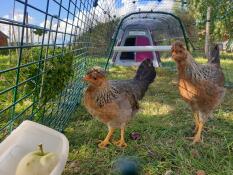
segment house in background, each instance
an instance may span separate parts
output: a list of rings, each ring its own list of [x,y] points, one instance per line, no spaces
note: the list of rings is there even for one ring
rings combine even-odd
[[[4,33],[0,31],[0,46],[7,46],[8,44],[8,36],[4,34]]]

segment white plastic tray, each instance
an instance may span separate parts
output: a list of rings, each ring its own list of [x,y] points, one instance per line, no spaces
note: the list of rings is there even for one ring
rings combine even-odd
[[[39,143],[43,144],[43,147],[46,152],[55,152],[59,157],[59,162],[51,173],[50,175],[61,175],[66,163],[69,151],[69,143],[66,137],[62,134],[50,128],[40,124],[30,121],[26,120],[13,131],[0,145],[0,175],[14,175],[18,164],[22,157],[28,153],[36,150]]]

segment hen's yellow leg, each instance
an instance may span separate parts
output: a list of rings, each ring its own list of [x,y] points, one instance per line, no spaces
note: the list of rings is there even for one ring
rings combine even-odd
[[[197,113],[194,113],[195,125],[194,133],[197,133],[199,126],[199,117]]]
[[[107,145],[110,144],[109,140],[110,140],[113,134],[115,129],[113,128],[109,128],[108,134],[107,135],[105,139],[100,143],[98,145],[99,148],[106,148]]]
[[[114,142],[114,144],[120,147],[127,147],[127,145],[124,138],[125,130],[125,129],[123,126],[121,129],[121,136],[119,141]]]
[[[201,141],[201,135],[203,127],[203,122],[199,122],[198,129],[198,130],[195,136],[194,135],[193,144],[198,143]]]

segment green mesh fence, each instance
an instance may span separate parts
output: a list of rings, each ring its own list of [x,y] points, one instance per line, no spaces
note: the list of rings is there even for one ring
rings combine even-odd
[[[150,4],[146,4],[146,0],[124,1],[128,5],[122,9],[123,4],[123,0],[39,0],[3,0],[6,6],[0,6],[0,12],[7,8],[11,7],[8,15],[0,15],[0,140],[8,134],[24,120],[29,119],[46,125],[56,129],[62,131],[67,124],[72,114],[79,106],[85,84],[81,81],[83,76],[90,66],[101,66],[105,68],[111,48],[111,39],[118,23],[123,16],[136,11],[144,10],[150,11],[158,6],[158,1],[148,0]],[[225,65],[224,69],[228,85],[233,85],[232,72],[232,58],[228,59],[225,54]],[[169,67],[174,67],[174,63],[167,62],[163,63]],[[142,9],[136,6],[139,2],[144,5]]]
[[[105,66],[106,62],[107,46],[108,46],[117,20],[108,12],[112,9],[109,5],[108,11],[103,10],[101,1],[98,4],[98,8],[95,0],[40,0],[40,2],[31,0],[15,0],[7,2],[12,5],[14,16],[0,17],[0,23],[1,27],[8,29],[9,35],[7,38],[7,43],[0,45],[0,109],[0,133],[2,138],[24,120],[28,119],[45,124],[60,131],[65,127],[74,110],[76,110],[80,102],[84,85],[82,78],[88,68],[94,65]],[[20,14],[22,18],[16,18]],[[36,19],[40,20],[39,24],[36,20]],[[19,14],[16,9],[20,10]]]

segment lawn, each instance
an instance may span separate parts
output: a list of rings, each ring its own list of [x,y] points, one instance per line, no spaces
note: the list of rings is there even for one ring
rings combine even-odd
[[[191,141],[184,138],[192,135],[194,124],[190,108],[179,96],[177,86],[171,82],[177,77],[176,72],[168,69],[160,68],[157,71],[157,76],[155,82],[151,85],[144,98],[140,103],[140,110],[132,121],[128,125],[126,132],[126,141],[129,147],[122,149],[111,144],[107,149],[102,150],[97,147],[98,140],[103,139],[107,133],[107,127],[90,116],[83,107],[79,107],[65,131],[65,134],[68,138],[70,142],[70,148],[69,159],[63,175],[74,175],[78,174],[87,175],[91,174],[100,175],[106,175],[117,174],[115,170],[116,161],[120,159],[131,159],[138,163],[141,175],[165,175],[163,174],[185,175],[196,174],[197,170],[202,170],[209,175],[233,175],[233,169],[233,90],[228,89],[223,103],[215,112],[215,118],[208,122],[203,133],[203,142],[196,145],[191,145]],[[112,67],[109,71],[109,78],[116,79],[126,79],[134,76],[136,68],[132,67],[128,68],[124,67]],[[131,132],[139,132],[141,135],[141,139],[135,141],[130,138]],[[114,134],[114,140],[118,139],[119,135],[119,131]]]
[[[199,170],[204,170],[206,174],[217,175],[233,175],[233,137],[232,133],[233,127],[233,90],[228,89],[223,103],[215,112],[215,118],[211,121],[207,123],[203,136],[204,143],[192,146],[190,141],[185,139],[186,136],[191,136],[194,125],[191,112],[187,104],[180,99],[176,86],[172,82],[177,76],[174,70],[174,63],[167,59],[163,64],[173,69],[161,68],[157,69],[157,76],[155,82],[151,85],[144,98],[140,103],[141,108],[134,119],[129,124],[126,130],[126,140],[128,147],[124,149],[120,149],[111,144],[107,149],[102,150],[97,147],[98,141],[106,136],[107,132],[107,127],[103,124],[93,119],[81,105],[77,110],[68,126],[64,131],[70,142],[70,150],[69,159],[63,175],[74,175],[78,174],[89,175],[89,174],[102,175],[117,174],[115,170],[116,161],[120,159],[131,159],[137,162],[142,175],[162,175],[167,172],[171,172],[175,175],[186,175],[194,174]],[[126,79],[134,76],[136,69],[135,67],[112,67],[109,71],[109,78],[114,79]],[[226,58],[221,60],[227,82],[233,82],[233,61],[232,56],[228,54]],[[0,76],[0,91],[14,85],[15,80],[15,70]],[[1,70],[16,66],[16,61],[12,60],[10,64],[8,56],[0,56],[1,62],[0,66]],[[1,95],[0,102],[0,107],[2,108],[11,104],[12,100],[12,92]],[[139,132],[141,135],[141,139],[136,141],[130,138],[131,132]],[[120,131],[116,131],[113,139],[118,139]],[[198,62],[205,62],[204,58],[197,58]],[[27,101],[19,105],[24,109]],[[23,78],[28,76],[26,71]],[[2,117],[0,124],[4,124]]]

